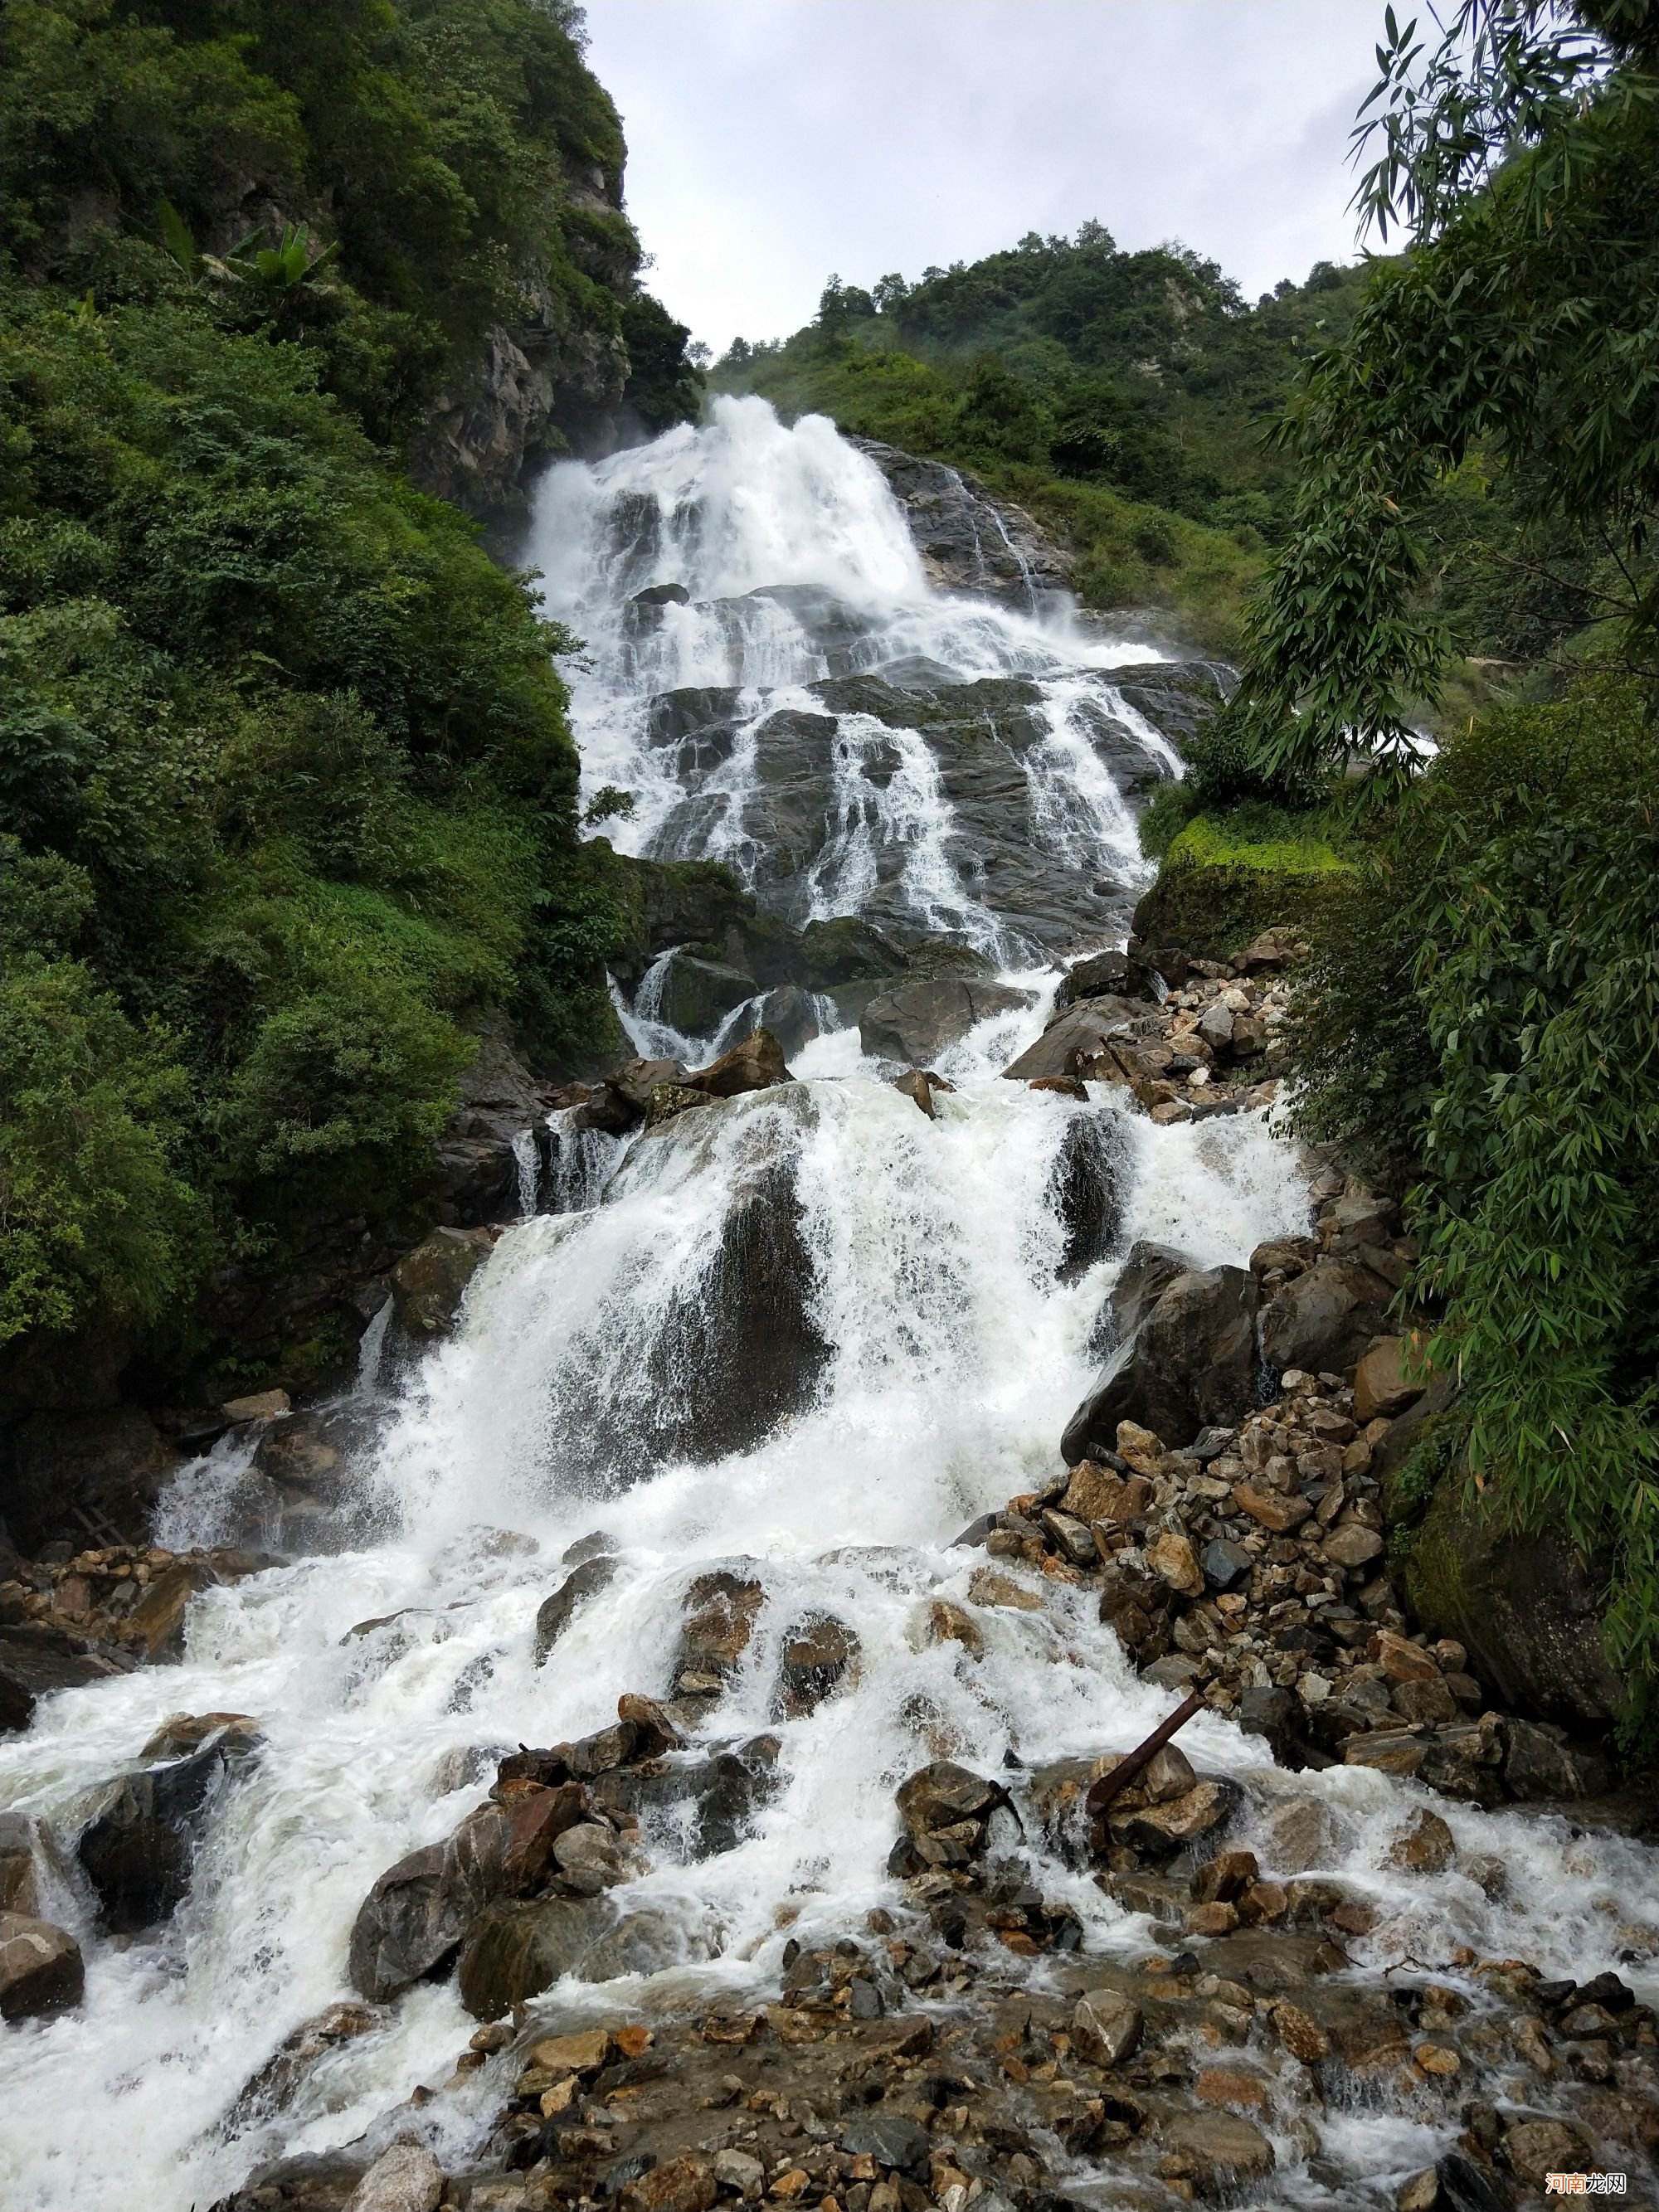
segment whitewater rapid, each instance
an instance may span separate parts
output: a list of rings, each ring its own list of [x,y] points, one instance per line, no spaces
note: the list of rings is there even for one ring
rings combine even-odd
[[[455,1337],[377,1380],[378,1340],[363,1374],[381,1425],[358,1477],[378,1534],[349,1553],[302,1558],[195,1599],[183,1660],[49,1699],[27,1736],[0,1738],[0,1803],[40,1816],[58,1843],[44,1909],[83,1943],[88,1988],[78,2011],[0,2033],[0,2201],[12,2212],[204,2209],[268,2159],[416,2129],[450,2167],[476,2151],[501,2092],[493,2070],[450,2078],[473,2027],[450,1982],[419,1983],[307,2073],[287,2112],[234,2122],[237,2094],[293,2028],[343,1998],[351,1923],[375,1877],[408,1850],[446,1837],[483,1795],[502,1752],[577,1737],[613,1720],[621,1693],[667,1694],[687,1588],[710,1568],[751,1562],[767,1596],[741,1668],[705,1724],[709,1741],[775,1735],[780,1786],[736,1849],[699,1863],[657,1838],[655,1862],[617,1901],[662,1917],[664,1962],[652,1980],[560,1989],[546,2002],[570,2020],[776,1986],[787,1940],[836,1939],[898,1891],[887,1870],[896,1783],[931,1757],[957,1754],[987,1772],[1129,1746],[1172,1706],[1172,1694],[1138,1680],[1087,1591],[1049,1588],[1041,1613],[981,1607],[984,1658],[926,1636],[933,1599],[966,1601],[981,1553],[951,1547],[965,1522],[1056,1472],[1058,1434],[1093,1373],[1089,1340],[1123,1253],[1139,1237],[1176,1244],[1201,1265],[1244,1263],[1256,1243],[1306,1225],[1304,1176],[1261,1113],[1157,1128],[1115,1091],[1079,1101],[1004,1081],[998,1071],[1040,1033],[1056,979],[1029,970],[1030,1007],[983,1024],[940,1062],[957,1086],[930,1121],[860,1054],[855,1030],[826,1030],[796,1059],[797,1084],[686,1114],[657,1134],[562,1142],[545,1212],[509,1225],[471,1285]],[[994,630],[1010,653],[1054,637],[1022,617],[935,601],[881,479],[822,424],[743,426],[774,458],[746,473],[722,416],[714,427],[558,479],[539,529],[570,556],[563,603],[588,624],[593,781],[634,776],[625,732],[643,684],[610,688],[605,611],[662,572],[668,535],[603,568],[614,530],[555,532],[548,516],[642,487],[638,529],[706,488],[698,588],[817,564],[899,627]],[[1387,1855],[1424,1794],[1362,1769],[1279,1777],[1259,1741],[1209,1713],[1182,1737],[1199,1765],[1321,1796],[1335,1815],[1329,1867],[1380,1904],[1388,1940],[1437,1956],[1453,1941],[1580,1978],[1616,1960],[1620,1919],[1659,1914],[1650,1854],[1545,1820],[1432,1802],[1462,1843],[1508,1862],[1508,1898],[1494,1903],[1462,1875],[1402,1876]],[[723,1225],[763,1170],[790,1174],[809,1270],[806,1307],[828,1352],[811,1397],[753,1449],[700,1462],[652,1450],[651,1360],[670,1317],[702,1297]],[[264,1747],[209,1808],[189,1896],[168,1926],[131,1944],[100,1936],[72,1844],[94,1791],[127,1766],[167,1714],[250,1714]],[[1066,1283],[1054,1171],[1069,1129],[1082,1117],[1114,1117],[1121,1218],[1113,1255]],[[772,1700],[779,1645],[793,1622],[821,1613],[854,1628],[860,1655],[841,1689],[806,1717],[779,1719]],[[1326,2124],[1326,2165],[1370,2178],[1421,2167],[1447,2131],[1358,2109]],[[617,1578],[579,1608],[546,1666],[533,1662],[534,1621],[571,1546],[599,1531],[617,1546]],[[1092,1951],[1139,1956],[1149,1928],[1032,1845],[1036,1879],[1078,1914]],[[219,1539],[230,1484],[222,1462],[186,1469],[162,1507],[169,1542]],[[1285,2142],[1276,2185],[1287,2203],[1338,2205]],[[828,477],[842,488],[821,527],[802,525],[789,486]],[[1122,805],[1076,757],[1055,806]],[[665,1042],[646,1011],[623,1002],[642,1043]]]

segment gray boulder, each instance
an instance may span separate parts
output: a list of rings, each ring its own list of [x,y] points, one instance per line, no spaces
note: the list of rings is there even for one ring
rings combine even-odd
[[[1100,1111],[1073,1115],[1068,1121],[1048,1182],[1045,1201],[1063,1228],[1065,1240],[1056,1273],[1061,1282],[1074,1282],[1115,1249],[1121,1231],[1123,1195],[1128,1182],[1128,1139],[1121,1120],[1113,1113]]]
[[[1261,1310],[1261,1349],[1267,1364],[1277,1370],[1342,1373],[1356,1365],[1375,1337],[1388,1331],[1387,1310],[1395,1289],[1357,1259],[1321,1258],[1277,1291]]]
[[[187,1893],[195,1846],[211,1796],[227,1771],[249,1754],[225,1737],[186,1757],[123,1775],[106,1788],[77,1844],[77,1859],[100,1900],[104,1923],[116,1934],[137,1934],[168,1920]]]
[[[1127,1419],[1150,1429],[1172,1449],[1190,1443],[1205,1426],[1231,1426],[1249,1410],[1255,1399],[1256,1282],[1247,1270],[1229,1267],[1199,1271],[1171,1265],[1180,1258],[1164,1247],[1136,1246],[1112,1308],[1119,1345],[1127,1346],[1073,1414],[1061,1442],[1067,1465],[1114,1446],[1117,1425]]]
[[[492,1249],[492,1240],[487,1229],[440,1227],[398,1261],[389,1277],[395,1316],[400,1325],[419,1340],[445,1333],[453,1325],[471,1278]]]
[[[756,994],[753,977],[727,964],[701,958],[680,949],[671,954],[659,972],[656,1015],[686,1038],[711,1035],[728,1014]]]
[[[1125,1024],[1146,1018],[1146,1006],[1125,998],[1103,995],[1091,997],[1061,1011],[1048,1023],[1041,1037],[1001,1072],[1006,1079],[1029,1081],[1042,1079],[1121,1079],[1121,1072],[1109,1056],[1107,1040]]]
[[[0,1626],[0,1734],[21,1732],[31,1726],[38,1700],[64,1689],[82,1686],[123,1671],[113,1661],[78,1649],[74,1639],[63,1632],[30,1623]]]
[[[500,1900],[486,1907],[473,1923],[461,1954],[457,1980],[462,2003],[476,2019],[493,2021],[568,1976],[599,1983],[627,1973],[653,1973],[684,1955],[684,1938],[670,1914],[652,1911],[623,1913],[611,1897],[547,1898],[531,1900]]]
[[[987,1017],[1018,1011],[1032,1004],[1030,994],[975,978],[945,978],[898,985],[871,999],[860,1020],[860,1046],[867,1055],[924,1068]]]
[[[477,1917],[505,1887],[503,1861],[507,1825],[501,1808],[492,1804],[479,1808],[446,1841],[411,1852],[378,1878],[360,1910],[350,1938],[348,1972],[354,1989],[373,2002],[385,2001],[442,1966],[454,1954]]]

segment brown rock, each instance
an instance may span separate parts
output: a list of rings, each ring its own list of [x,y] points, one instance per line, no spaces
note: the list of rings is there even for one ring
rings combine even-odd
[[[1331,2044],[1324,2030],[1306,2013],[1288,2002],[1280,2002],[1272,2007],[1269,2016],[1274,2033],[1282,2046],[1294,2057],[1304,2063],[1315,2063],[1328,2056]]]
[[[1367,1649],[1371,1661],[1381,1665],[1392,1683],[1438,1680],[1441,1671],[1433,1656],[1420,1646],[1390,1631],[1378,1631],[1370,1639]]]
[[[1232,1850],[1220,1853],[1200,1867],[1192,1878],[1191,1888],[1194,1899],[1200,1903],[1236,1901],[1259,1876],[1259,1866],[1255,1854],[1248,1850]]]
[[[422,2143],[398,2141],[380,2154],[362,2177],[344,2203],[343,2212],[435,2212],[443,2192],[445,2177],[432,2154]]]
[[[707,2212],[716,2198],[717,2189],[712,2167],[702,2160],[684,2155],[656,2167],[627,2185],[620,2196],[623,2212]]]
[[[275,1389],[235,1398],[224,1402],[219,1409],[223,1419],[233,1425],[276,1418],[289,1412],[292,1403],[286,1390]]]
[[[1542,2191],[1550,2172],[1586,2172],[1597,2163],[1590,2142],[1582,2131],[1561,2120],[1540,2118],[1522,2119],[1507,2128],[1501,2145],[1501,2154],[1518,2179],[1534,2191]]]
[[[1121,1994],[1106,1988],[1085,1994],[1076,2005],[1070,2025],[1073,2045],[1087,2063],[1105,2069],[1113,2068],[1134,2051],[1141,2038],[1143,2021],[1139,2008]]]
[[[1135,1473],[1149,1478],[1160,1471],[1166,1455],[1161,1439],[1150,1431],[1132,1421],[1125,1420],[1118,1424],[1115,1435],[1116,1452]]]
[[[1190,1908],[1186,1917],[1187,1932],[1192,1936],[1213,1938],[1229,1934],[1241,1923],[1238,1908],[1231,1902],[1212,1901],[1196,1905]]]
[[[781,1043],[769,1030],[760,1027],[706,1068],[686,1076],[685,1087],[711,1098],[726,1098],[792,1081]]]
[[[1395,1711],[1408,1722],[1432,1726],[1446,1724],[1458,1718],[1459,1705],[1449,1684],[1437,1677],[1431,1680],[1411,1681],[1396,1684],[1390,1698]]]
[[[594,2073],[603,2067],[610,2056],[611,2039],[609,2031],[600,2028],[544,2039],[531,2046],[529,2063],[556,2076]]]
[[[79,2004],[84,1988],[84,1970],[80,1948],[72,1936],[57,1926],[14,1911],[0,1912],[0,2018],[9,2021],[51,2015]]]
[[[1440,1874],[1451,1863],[1455,1853],[1455,1842],[1449,1826],[1437,1813],[1420,1809],[1413,1816],[1410,1826],[1389,1852],[1388,1863],[1400,1869],[1428,1874]]]
[[[1240,2115],[1217,2108],[1201,2113],[1182,2114],[1165,2125],[1162,2137],[1165,2154],[1161,2170],[1170,2179],[1188,2179],[1202,2194],[1212,2195],[1232,2189],[1239,2180],[1252,2179],[1273,2170],[1276,2159],[1271,2144],[1255,2124]]]
[[[969,1580],[969,1596],[975,1604],[1035,1612],[1045,1609],[1042,1595],[989,1566],[976,1569]]]
[[[1422,1738],[1403,1733],[1380,1733],[1349,1738],[1343,1745],[1343,1761],[1346,1764],[1366,1766],[1396,1777],[1414,1777],[1423,1766],[1425,1747]]]
[[[1233,1506],[1274,1534],[1283,1534],[1294,1529],[1308,1518],[1312,1510],[1307,1500],[1297,1496],[1285,1496],[1249,1484],[1236,1484],[1231,1493]]]
[[[964,1607],[949,1600],[937,1599],[931,1603],[928,1618],[928,1638],[933,1642],[953,1641],[961,1644],[972,1658],[983,1657],[984,1639],[978,1625]]]
[[[1267,2085],[1259,2076],[1232,2069],[1208,2068],[1200,2071],[1194,2086],[1194,2094],[1200,2103],[1212,2106],[1243,2106],[1259,2110],[1267,2108],[1270,2101]]]
[[[1327,1559],[1346,1569],[1358,1568],[1379,1557],[1385,1547],[1382,1537],[1376,1532],[1351,1522],[1339,1526],[1323,1540],[1322,1548]]]
[[[1186,1595],[1201,1595],[1205,1587],[1204,1577],[1188,1538],[1177,1532],[1164,1530],[1147,1547],[1146,1555],[1149,1565],[1175,1590]]]
[[[1356,1365],[1354,1384],[1354,1417],[1362,1425],[1374,1419],[1395,1417],[1423,1395],[1426,1382],[1409,1379],[1406,1370],[1413,1348],[1412,1340],[1400,1335],[1377,1339]]]

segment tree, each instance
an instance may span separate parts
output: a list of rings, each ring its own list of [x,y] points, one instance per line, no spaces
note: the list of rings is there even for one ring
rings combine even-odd
[[[1438,698],[1449,644],[1429,601],[1430,560],[1421,514],[1438,483],[1477,451],[1513,486],[1522,517],[1540,527],[1564,521],[1606,553],[1611,578],[1595,592],[1607,649],[1650,677],[1659,659],[1659,582],[1650,538],[1659,501],[1659,330],[1651,308],[1659,276],[1659,5],[1653,0],[1462,0],[1431,52],[1389,9],[1378,80],[1355,137],[1376,152],[1355,198],[1379,233],[1403,226],[1412,242],[1404,258],[1381,266],[1345,340],[1316,354],[1279,435],[1301,470],[1292,531],[1250,621],[1238,714],[1261,769],[1338,769],[1357,741],[1382,769],[1377,793],[1409,775],[1417,757],[1412,720]]]

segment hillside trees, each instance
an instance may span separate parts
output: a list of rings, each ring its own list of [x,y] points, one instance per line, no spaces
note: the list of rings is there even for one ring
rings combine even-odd
[[[199,1286],[240,1270],[274,1277],[342,1224],[386,1221],[419,1184],[481,1024],[507,1018],[546,1066],[575,1065],[612,1040],[602,963],[620,920],[576,836],[577,762],[550,654],[568,642],[541,621],[525,580],[490,562],[463,515],[412,489],[399,464],[434,395],[464,380],[487,326],[534,311],[596,358],[640,332],[645,416],[696,410],[682,332],[635,289],[638,246],[618,208],[623,143],[613,107],[583,63],[575,9],[499,0],[347,0],[322,9],[267,0],[17,0],[0,15],[0,1341],[38,1373],[88,1328],[143,1331],[149,1357],[179,1366],[204,1341]]]
[[[1652,539],[1659,483],[1659,9],[1642,0],[1556,8],[1532,0],[1465,0],[1433,51],[1390,12],[1381,61],[1379,155],[1361,190],[1374,217],[1408,227],[1409,255],[1379,270],[1346,339],[1314,362],[1284,434],[1299,469],[1293,528],[1250,621],[1245,685],[1225,738],[1260,781],[1332,774],[1358,745],[1370,756],[1370,865],[1319,932],[1300,1006],[1301,1127],[1416,1177],[1411,1206],[1423,1255],[1414,1286],[1442,1316],[1428,1357],[1462,1382],[1455,1417],[1462,1474],[1520,1526],[1562,1534],[1607,1566],[1609,1647],[1631,1682],[1632,1725],[1659,1681],[1659,1348],[1651,1322],[1659,1267],[1653,1164],[1659,1154],[1659,774],[1656,770],[1659,587]],[[1449,649],[1424,523],[1476,461],[1526,526],[1516,558],[1546,577],[1565,550],[1596,617],[1577,646],[1585,672],[1553,704],[1510,701],[1469,724],[1422,773],[1411,724],[1443,682]]]

